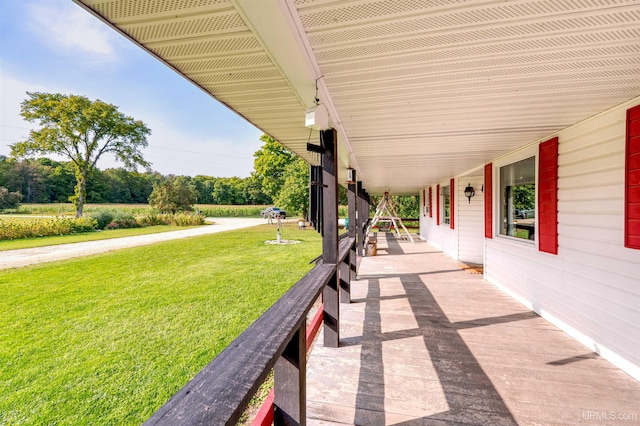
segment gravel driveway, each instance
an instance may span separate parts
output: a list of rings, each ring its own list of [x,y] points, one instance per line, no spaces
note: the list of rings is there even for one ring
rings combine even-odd
[[[15,268],[35,264],[102,253],[118,249],[146,245],[166,241],[250,227],[266,223],[265,219],[257,218],[214,218],[214,224],[195,228],[154,234],[85,242],[16,250],[0,251],[0,269]]]

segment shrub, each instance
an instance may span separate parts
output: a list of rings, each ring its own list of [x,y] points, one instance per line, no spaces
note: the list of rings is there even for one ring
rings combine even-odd
[[[205,216],[195,213],[164,214],[160,214],[154,212],[145,216],[141,219],[141,223],[148,226],[164,225],[185,226],[196,226],[205,224]]]
[[[121,228],[131,228],[140,227],[141,225],[136,219],[133,214],[122,210],[118,210],[115,214],[113,221],[119,224]]]
[[[74,233],[95,231],[97,224],[96,220],[92,218],[74,218],[57,217],[32,220],[0,220],[0,240],[9,240],[23,238],[30,238],[55,235],[64,235]]]
[[[101,209],[89,215],[98,222],[98,229],[134,228],[142,226],[130,212],[120,210],[106,209]]]
[[[104,229],[113,221],[114,217],[114,212],[110,210],[105,209],[101,209],[93,213],[89,216],[97,221],[97,229]]]
[[[110,229],[114,229],[137,228],[142,226],[142,225],[134,219],[116,219],[107,224],[107,225],[105,229],[109,230]]]
[[[171,224],[167,217],[171,215],[164,214],[160,214],[156,212],[152,211],[146,215],[141,218],[140,221],[143,226],[150,226],[167,225]]]
[[[97,222],[94,218],[88,217],[83,217],[81,218],[66,218],[62,219],[70,222],[71,233],[78,233],[95,231],[97,228]]]
[[[180,213],[173,215],[172,221],[172,225],[179,226],[191,226],[204,225],[205,223],[205,217],[199,214]]]
[[[9,209],[14,209],[18,208],[23,197],[20,192],[9,192],[7,188],[3,187],[0,187],[0,210]]]

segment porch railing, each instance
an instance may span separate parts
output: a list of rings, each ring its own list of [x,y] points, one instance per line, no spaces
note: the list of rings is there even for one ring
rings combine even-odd
[[[307,351],[306,318],[312,306],[333,275],[338,273],[342,263],[348,263],[356,242],[355,238],[344,238],[339,241],[338,264],[319,263],[190,381],[164,405],[148,419],[145,425],[156,425],[235,424],[243,413],[252,397],[273,368],[274,370],[274,405],[265,409],[273,410],[277,423],[299,424],[305,422],[306,355]],[[350,281],[343,271],[340,281]]]

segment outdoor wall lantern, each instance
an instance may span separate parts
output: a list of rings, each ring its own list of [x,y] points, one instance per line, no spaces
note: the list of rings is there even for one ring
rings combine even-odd
[[[467,187],[466,187],[464,191],[464,195],[468,198],[470,205],[470,202],[471,198],[475,196],[475,191],[473,187],[469,183]]]

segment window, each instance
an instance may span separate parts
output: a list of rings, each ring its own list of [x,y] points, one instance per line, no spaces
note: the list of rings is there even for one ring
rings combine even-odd
[[[500,168],[500,234],[512,237],[528,240],[535,240],[535,206],[536,198],[535,175],[535,156],[504,166]]]
[[[443,186],[442,189],[443,208],[442,215],[443,220],[442,221],[443,224],[450,224],[450,186]]]
[[[423,189],[423,216],[426,217],[430,212],[430,199],[428,204],[427,202],[426,191],[427,190]]]

